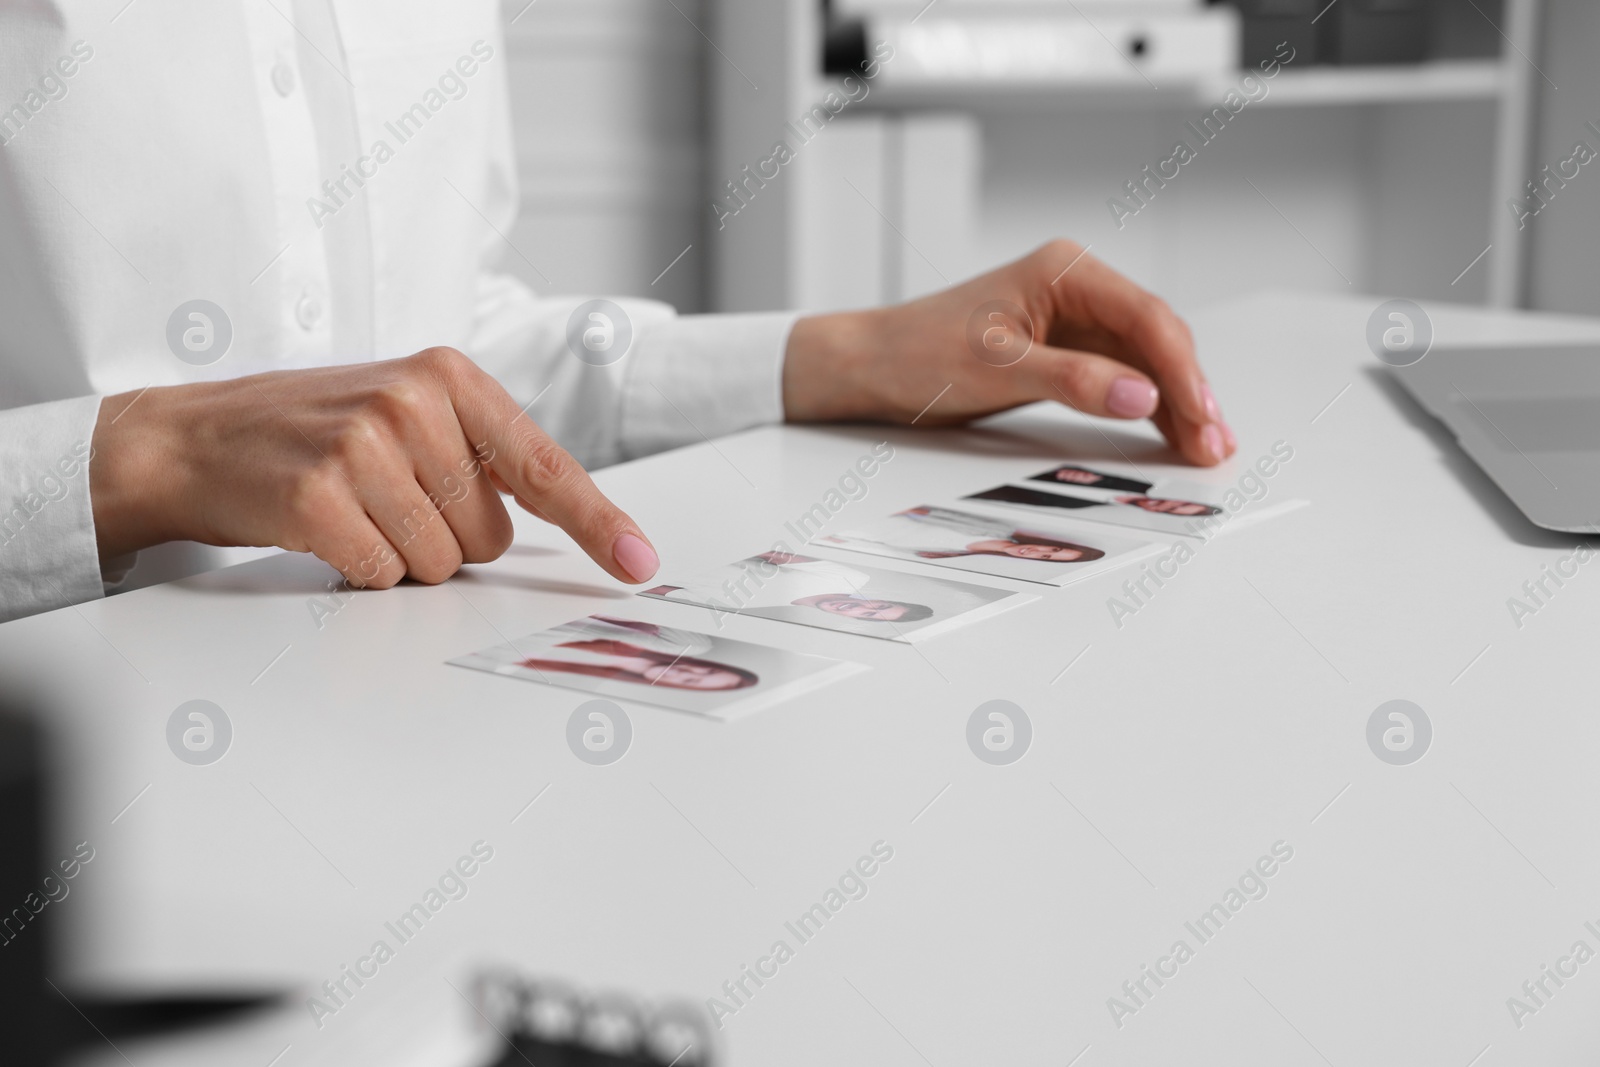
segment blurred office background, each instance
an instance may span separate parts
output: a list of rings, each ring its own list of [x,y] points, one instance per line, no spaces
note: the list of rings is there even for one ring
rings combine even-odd
[[[505,0],[524,204],[515,242],[531,251],[557,290],[655,295],[687,311],[852,307],[918,295],[1002,263],[1053,236],[1072,237],[1185,310],[1264,288],[1393,293],[1416,298],[1599,313],[1600,168],[1570,164],[1577,141],[1600,151],[1600,5],[1584,0],[958,0]],[[1124,186],[1171,154],[1233,89],[1251,102],[1141,207]],[[802,143],[793,126],[840,83],[840,71],[886,40],[895,55],[818,136]],[[1261,89],[1241,81],[1268,56],[1294,54]],[[791,163],[764,166],[781,138],[795,150]],[[1520,219],[1508,200],[1538,207],[1530,181],[1549,205]],[[1117,225],[1108,199],[1141,209]]]

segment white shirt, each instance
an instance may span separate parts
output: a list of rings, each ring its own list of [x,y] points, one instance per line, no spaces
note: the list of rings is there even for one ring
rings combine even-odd
[[[146,0],[58,0],[0,8],[0,621],[104,595],[88,490],[87,455],[102,395],[266,371],[401,357],[437,344],[458,347],[494,375],[548,432],[589,466],[604,464],[781,418],[781,365],[793,314],[679,317],[659,302],[618,299],[635,332],[626,356],[607,366],[590,365],[567,349],[568,317],[587,296],[541,299],[494,265],[514,255],[558,276],[558,267],[506,242],[518,205],[498,7],[494,0]],[[203,367],[179,358],[169,343],[169,318],[194,299],[220,306],[233,335],[224,357]],[[178,333],[204,348],[205,322],[180,316]]]

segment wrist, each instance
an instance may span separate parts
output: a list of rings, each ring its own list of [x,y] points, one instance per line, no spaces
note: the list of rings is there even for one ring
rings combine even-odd
[[[883,405],[877,394],[879,386],[869,371],[870,354],[884,350],[879,338],[881,310],[843,312],[803,317],[793,325],[786,348],[783,372],[783,403],[787,422],[833,421],[882,417]]]
[[[89,469],[90,499],[100,557],[103,563],[170,540],[184,539],[185,534],[175,521],[175,510],[163,503],[176,466],[162,457],[172,453],[168,446],[169,429],[163,416],[166,389],[153,388],[107,397],[102,401],[92,442]]]

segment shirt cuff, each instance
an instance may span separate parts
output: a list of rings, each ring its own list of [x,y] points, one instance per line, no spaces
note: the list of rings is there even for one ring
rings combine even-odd
[[[717,437],[755,426],[783,420],[782,378],[784,358],[791,329],[800,316],[798,312],[752,314],[683,316],[655,322],[643,330],[627,360],[618,434],[623,455],[630,458]]]
[[[101,399],[96,395],[0,411],[0,622],[99,598],[104,594],[89,488],[89,457]]]

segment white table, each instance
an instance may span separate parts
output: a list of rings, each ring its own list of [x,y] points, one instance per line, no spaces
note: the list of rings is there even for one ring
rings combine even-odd
[[[1373,301],[1256,297],[1194,321],[1211,377],[1242,442],[1236,462],[1192,478],[1225,484],[1280,438],[1296,450],[1270,490],[1312,505],[1210,542],[1120,631],[1105,606],[1127,572],[1090,579],[984,624],[915,648],[750,618],[729,619],[727,634],[860,661],[874,668],[835,687],[729,725],[632,705],[633,750],[609,768],[581,764],[564,744],[565,719],[584,695],[445,666],[445,659],[601,609],[704,627],[699,610],[631,597],[551,529],[526,521],[510,554],[441,586],[360,595],[319,630],[307,605],[333,573],[313,559],[284,556],[0,627],[0,680],[32,690],[64,734],[60,852],[87,838],[98,851],[64,902],[72,990],[247,989],[336,978],[476,839],[493,844],[495,859],[320,1032],[299,1008],[237,1062],[321,1063],[376,1023],[391,1047],[424,1048],[408,1029],[464,1007],[442,980],[494,959],[594,986],[703,1001],[754,961],[876,840],[890,842],[895,858],[724,1027],[732,1064],[1387,1064],[1592,1063],[1600,1041],[1600,961],[1590,961],[1518,1029],[1505,1002],[1600,923],[1599,562],[1587,565],[1518,630],[1505,603],[1572,543],[1534,529],[1378,371],[1361,338]],[[765,548],[884,432],[869,428],[769,428],[603,471],[598,480],[662,548],[666,578]],[[1152,434],[1040,406],[958,433],[889,432],[899,452],[835,527],[1030,472],[1063,457],[1165,467]],[[1439,344],[1600,336],[1596,324],[1434,307]],[[983,764],[966,748],[966,717],[990,698],[1015,700],[1033,717],[1033,749],[1009,768]],[[222,705],[237,731],[227,757],[206,768],[179,763],[165,745],[167,716],[193,697]],[[1379,762],[1365,742],[1368,715],[1394,697],[1426,708],[1436,733],[1426,758],[1405,768]],[[1280,839],[1295,853],[1214,939],[1202,946],[1185,928]],[[1119,1030],[1106,1001],[1182,937],[1196,952]]]

